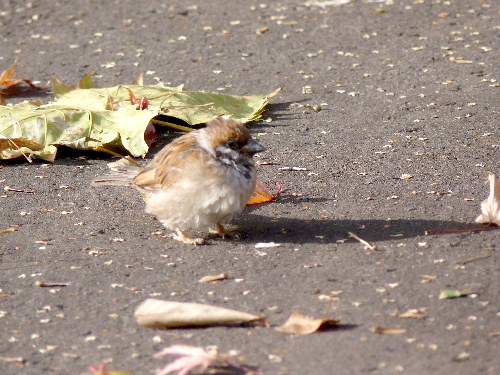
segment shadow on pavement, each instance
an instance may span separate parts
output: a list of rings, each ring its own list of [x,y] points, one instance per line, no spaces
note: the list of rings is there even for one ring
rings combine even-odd
[[[239,220],[239,225],[243,228],[248,228],[246,232],[248,240],[252,242],[260,241],[265,242],[272,241],[284,243],[326,243],[345,242],[353,242],[357,241],[349,237],[348,232],[352,232],[367,241],[383,241],[412,238],[425,235],[427,231],[438,231],[472,229],[485,228],[475,223],[466,223],[451,221],[414,219],[375,220],[371,219],[363,220],[325,220],[313,219],[309,220],[290,218],[274,218],[252,214],[249,214]],[[463,232],[462,234],[470,234],[474,232]]]

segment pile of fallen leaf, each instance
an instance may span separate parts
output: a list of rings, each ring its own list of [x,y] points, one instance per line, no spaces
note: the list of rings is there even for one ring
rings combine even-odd
[[[33,157],[54,162],[58,146],[62,145],[76,149],[115,152],[126,152],[134,156],[145,156],[152,140],[155,136],[154,125],[166,126],[181,131],[188,131],[219,116],[228,116],[242,123],[246,123],[260,119],[269,99],[278,93],[279,89],[267,95],[243,96],[234,96],[196,91],[184,91],[183,86],[167,87],[162,84],[152,85],[144,85],[141,76],[131,84],[100,88],[93,82],[89,73],[75,86],[68,85],[57,79],[52,79],[51,88],[56,100],[43,104],[27,101],[13,105],[0,105],[0,159],[10,159],[24,156],[29,162]],[[16,63],[0,75],[0,104],[5,104],[6,98],[21,95],[26,92],[25,85],[32,89],[41,90],[45,89],[33,84],[30,79],[13,77],[16,68]]]

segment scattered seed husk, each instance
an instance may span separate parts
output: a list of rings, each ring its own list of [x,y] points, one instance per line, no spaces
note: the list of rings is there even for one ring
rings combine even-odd
[[[462,352],[453,358],[454,361],[456,362],[460,362],[468,360],[470,357],[470,353],[466,352]]]
[[[392,334],[392,335],[405,333],[406,331],[405,329],[396,327],[387,327],[375,326],[371,328],[372,332],[379,334]]]
[[[22,364],[26,362],[26,359],[23,357],[19,357],[21,356],[16,357],[0,356],[0,360],[1,362],[12,363],[20,363]]]
[[[397,314],[397,317],[402,318],[423,318],[426,313],[427,313],[428,309],[427,307],[420,307],[422,308],[411,309],[399,314]]]
[[[266,243],[262,242],[255,244],[255,248],[257,249],[262,248],[269,248],[280,247],[281,245],[280,243],[270,242]]]
[[[227,273],[224,272],[217,275],[208,275],[203,277],[198,281],[201,283],[206,283],[223,280],[227,279],[229,277]]]

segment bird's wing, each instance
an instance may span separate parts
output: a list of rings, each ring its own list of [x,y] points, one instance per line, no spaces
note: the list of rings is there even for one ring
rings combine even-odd
[[[207,157],[206,152],[198,146],[196,138],[189,133],[176,139],[162,149],[146,167],[134,178],[133,182],[137,187],[148,190],[153,189],[166,189],[181,178],[184,172],[191,168],[200,161],[203,157]]]

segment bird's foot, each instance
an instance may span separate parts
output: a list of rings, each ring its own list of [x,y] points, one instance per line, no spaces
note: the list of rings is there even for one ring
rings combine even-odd
[[[202,238],[191,238],[184,234],[180,229],[176,229],[174,233],[172,233],[172,238],[177,241],[187,244],[194,245],[202,245],[206,244],[206,241]]]
[[[229,230],[225,228],[222,224],[218,224],[213,228],[209,230],[210,232],[211,233],[223,238],[240,238],[240,236],[238,232],[234,230]]]

